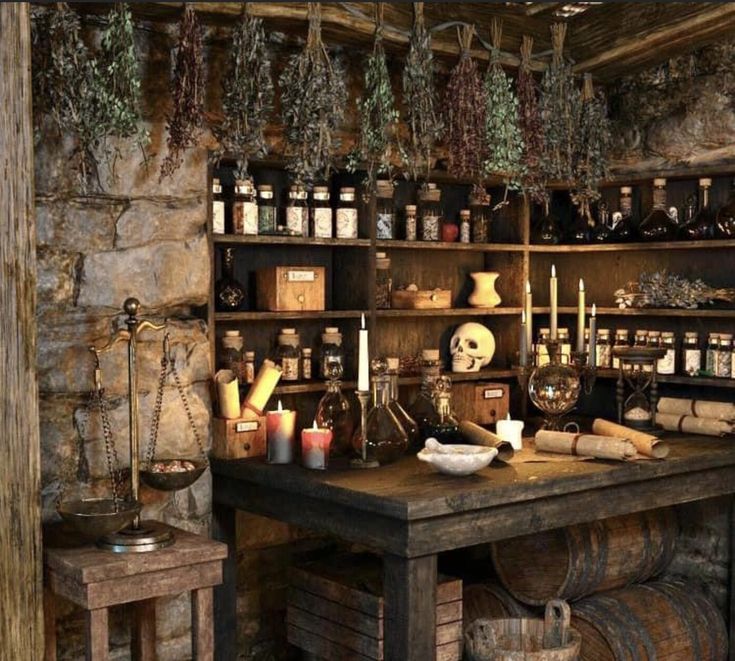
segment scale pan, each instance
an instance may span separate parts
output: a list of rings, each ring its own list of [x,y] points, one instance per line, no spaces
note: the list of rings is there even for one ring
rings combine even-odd
[[[163,470],[140,470],[140,478],[147,486],[160,491],[174,491],[184,489],[192,485],[203,474],[207,467],[207,463],[200,459],[160,459],[152,462],[152,466]],[[194,467],[187,470],[164,470],[177,464],[189,464]]]
[[[57,509],[63,520],[67,522],[86,538],[95,539],[118,532],[132,523],[141,510],[141,503],[134,501],[119,501],[116,511],[113,499],[92,498],[88,499],[78,499],[61,502]]]

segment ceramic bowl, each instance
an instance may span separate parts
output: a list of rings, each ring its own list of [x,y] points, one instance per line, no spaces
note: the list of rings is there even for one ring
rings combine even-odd
[[[497,448],[473,445],[443,445],[432,439],[428,439],[424,448],[417,455],[419,460],[429,463],[440,473],[456,476],[464,476],[472,474],[488,466],[497,455]]]

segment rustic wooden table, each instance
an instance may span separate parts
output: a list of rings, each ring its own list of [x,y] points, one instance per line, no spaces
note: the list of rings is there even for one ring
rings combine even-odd
[[[261,459],[213,461],[215,531],[218,538],[228,544],[230,552],[224,568],[224,583],[215,590],[216,659],[227,661],[235,658],[236,615],[235,512],[239,509],[330,534],[384,552],[385,646],[387,661],[426,661],[434,657],[435,608],[437,553],[596,519],[735,493],[735,442],[731,439],[671,436],[671,454],[666,460],[629,463],[596,461],[496,464],[472,476],[457,479],[439,474],[412,456],[375,470],[349,470],[310,471],[296,465],[270,466]]]

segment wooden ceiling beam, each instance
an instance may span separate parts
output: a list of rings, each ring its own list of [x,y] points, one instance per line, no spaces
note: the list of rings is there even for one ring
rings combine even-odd
[[[530,5],[525,8],[525,14],[529,16],[533,16],[549,11],[555,10],[563,5],[563,3],[557,2],[542,2],[538,3],[534,3]]]

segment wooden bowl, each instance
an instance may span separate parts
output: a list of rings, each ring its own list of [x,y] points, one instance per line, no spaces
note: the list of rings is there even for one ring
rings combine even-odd
[[[175,461],[186,461],[194,464],[195,468],[187,471],[171,472],[163,472],[148,470],[141,470],[140,473],[141,480],[148,486],[159,491],[173,491],[185,489],[193,484],[203,474],[207,467],[207,463],[203,460],[185,459],[162,459],[152,462],[155,464],[169,464]]]
[[[59,504],[57,510],[64,521],[68,523],[77,531],[88,539],[97,539],[117,532],[130,525],[141,510],[141,503],[134,501],[119,501],[116,509],[112,499],[93,498],[89,499],[79,499],[64,501]]]

